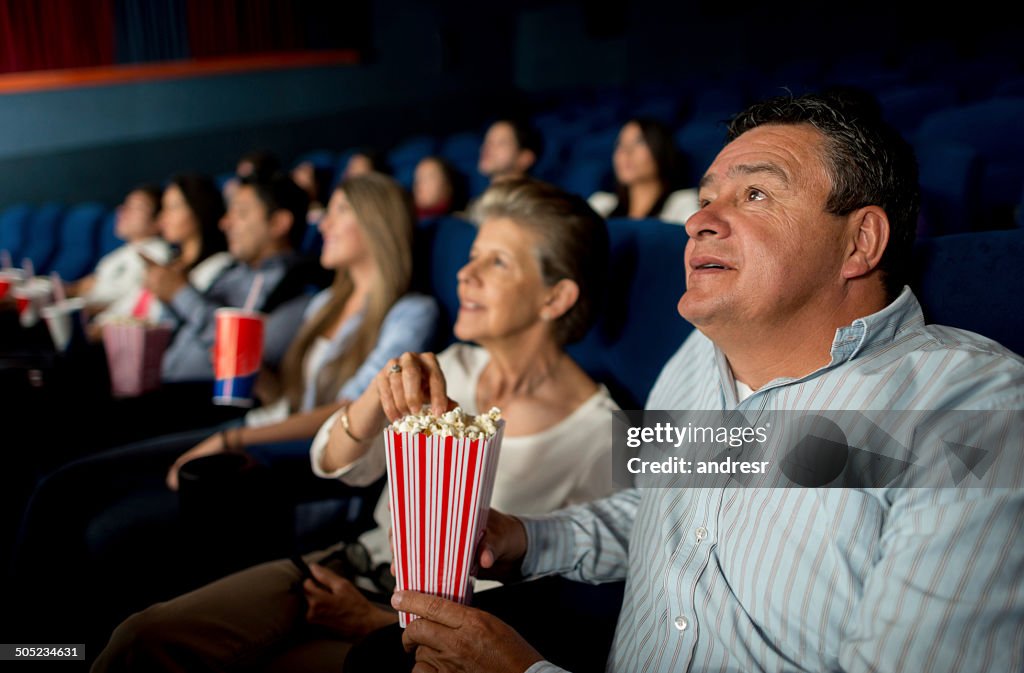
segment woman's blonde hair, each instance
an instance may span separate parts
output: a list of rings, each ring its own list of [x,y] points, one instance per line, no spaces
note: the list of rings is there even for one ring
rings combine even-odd
[[[344,179],[336,189],[343,192],[354,213],[366,245],[376,268],[376,276],[372,284],[361,323],[339,356],[324,365],[316,375],[316,398],[318,405],[334,400],[343,383],[353,376],[373,349],[378,339],[381,326],[391,307],[408,291],[412,273],[413,210],[409,197],[395,180],[379,172]],[[303,361],[313,342],[338,320],[355,287],[346,268],[336,272],[329,301],[309,320],[304,323],[285,356],[282,365],[283,389],[292,413],[300,408],[303,395]]]

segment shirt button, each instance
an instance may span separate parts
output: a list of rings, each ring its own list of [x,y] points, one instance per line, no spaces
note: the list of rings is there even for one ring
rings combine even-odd
[[[680,632],[685,631],[688,627],[688,620],[683,616],[677,616],[674,620],[674,625]]]
[[[698,542],[699,542],[706,538],[708,534],[708,530],[702,526],[695,529],[695,536]]]

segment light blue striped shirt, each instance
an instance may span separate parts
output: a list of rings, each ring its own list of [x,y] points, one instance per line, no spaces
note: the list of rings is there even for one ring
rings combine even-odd
[[[862,489],[736,488],[636,488],[546,517],[524,519],[530,544],[522,571],[529,576],[560,573],[575,580],[598,582],[627,578],[625,597],[607,670],[623,673],[697,671],[1024,671],[1024,471],[1024,432],[1004,432],[969,438],[974,446],[1000,446],[998,463],[971,487]],[[726,359],[705,336],[695,331],[663,370],[648,399],[648,409],[837,410],[1011,410],[1018,431],[1024,402],[1024,361],[992,341],[961,330],[925,324],[917,298],[907,289],[885,309],[836,331],[829,365],[800,379],[776,379],[740,402]],[[560,671],[549,662],[539,662],[528,673]],[[996,475],[1017,488],[992,488],[991,479]]]

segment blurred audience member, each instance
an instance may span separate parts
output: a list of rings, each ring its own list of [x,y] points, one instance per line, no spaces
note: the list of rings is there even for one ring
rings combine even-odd
[[[480,149],[478,172],[489,179],[492,185],[504,180],[525,177],[539,160],[542,149],[542,139],[539,131],[525,120],[516,118],[505,118],[493,122],[486,133]],[[466,212],[468,218],[478,224],[481,220],[481,215],[478,211],[480,198],[475,198],[467,205]]]
[[[312,161],[303,161],[296,165],[291,172],[292,180],[309,196],[309,206],[307,214],[307,222],[312,226],[316,226],[323,216],[326,204],[330,196],[333,171],[327,168],[317,167]]]
[[[412,269],[412,219],[407,196],[394,180],[376,172],[344,180],[335,191],[320,226],[324,239],[320,260],[324,267],[335,271],[334,283],[315,297],[306,310],[303,324],[284,357],[278,399],[263,399],[264,406],[248,413],[245,427],[214,434],[178,458],[168,476],[169,485],[176,489],[178,468],[193,458],[229,450],[238,451],[254,444],[309,439],[343,401],[357,398],[388,359],[407,351],[421,351],[431,348],[439,310],[433,298],[408,292]]]
[[[352,154],[347,163],[341,179],[345,179],[373,172],[388,174],[392,172],[385,156],[377,150],[372,148],[365,147],[357,150]]]
[[[416,166],[412,190],[417,218],[423,219],[445,215],[462,210],[466,204],[467,185],[466,180],[449,162],[438,156],[429,156],[422,159]]]
[[[526,176],[540,158],[542,142],[539,132],[524,120],[514,119],[502,119],[495,122],[489,127],[481,147],[478,168],[479,173],[489,178],[492,184],[501,180]]]
[[[632,119],[624,125],[619,135],[613,155],[613,165],[617,185],[615,194],[599,191],[590,197],[589,204],[604,217],[621,217],[637,219],[654,218],[682,225],[698,208],[697,189],[677,189],[680,158],[669,129],[659,122],[646,119]]]
[[[170,248],[159,235],[158,218],[161,206],[161,191],[157,185],[144,185],[131,190],[116,210],[115,225],[115,235],[126,243],[101,258],[93,273],[70,285],[69,294],[83,297],[90,312],[98,312],[125,296],[133,296],[141,289],[146,268],[140,253],[157,260],[170,260]]]
[[[235,192],[243,179],[248,178],[260,180],[266,180],[283,169],[280,160],[274,153],[263,150],[253,150],[242,156],[236,165],[235,176],[225,183],[222,192],[223,197],[225,202],[229,203]]]
[[[114,302],[96,318],[96,326],[92,331],[94,338],[99,335],[99,325],[114,319],[132,316],[157,321],[163,316],[163,307],[150,288],[145,287],[149,268],[162,264],[169,265],[180,275],[186,275],[189,284],[201,292],[206,290],[219,275],[233,261],[227,250],[227,242],[219,223],[225,211],[220,195],[210,177],[193,174],[183,174],[173,177],[163,193],[157,224],[161,235],[177,254],[172,260],[173,254],[162,258],[154,256],[146,263],[141,287],[137,292],[128,294]]]
[[[276,289],[299,262],[295,250],[300,247],[305,231],[308,200],[304,192],[289,178],[280,173],[269,179],[244,178],[221,222],[221,228],[226,235],[231,259],[211,281],[198,285],[192,283],[192,273],[179,263],[167,265],[148,264],[146,288],[164,304],[160,319],[172,321],[176,329],[174,337],[164,356],[162,369],[164,381],[196,381],[214,379],[210,352],[214,343],[215,324],[214,313],[220,307],[243,307],[257,278],[262,278],[252,308],[266,312],[274,308],[268,300],[273,296],[282,301],[292,297],[304,288],[288,286],[292,296],[282,297]],[[269,344],[280,344],[282,349],[290,340],[296,326],[279,324],[278,328],[287,330],[286,339],[269,334],[265,336],[265,359],[275,359]],[[209,181],[204,190],[205,198],[212,199],[218,196]],[[165,236],[172,241],[168,226],[165,219]],[[188,219],[182,218],[181,226],[192,226]]]

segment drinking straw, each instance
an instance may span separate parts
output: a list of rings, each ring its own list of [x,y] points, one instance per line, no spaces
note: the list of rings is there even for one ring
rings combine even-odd
[[[151,305],[153,298],[152,292],[146,289],[140,291],[137,301],[131,312],[132,317],[143,320],[149,315]]]
[[[66,294],[64,286],[58,272],[54,271],[51,274],[51,279],[55,298],[58,303],[62,303],[66,301]]]
[[[0,267],[4,270],[11,269],[12,265],[12,259],[10,254],[8,250],[4,249],[5,250],[0,250]]]
[[[250,313],[254,311],[256,302],[262,288],[263,282],[263,274],[257,274],[254,279],[243,308],[245,312]]]
[[[34,267],[30,258],[23,258],[23,268],[28,279],[34,277]]]

